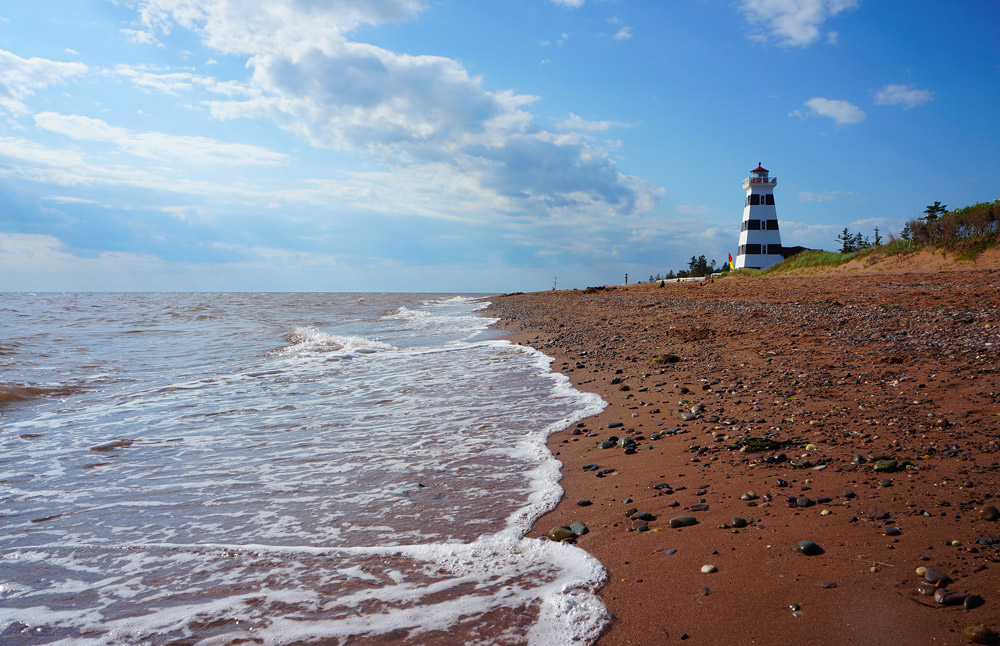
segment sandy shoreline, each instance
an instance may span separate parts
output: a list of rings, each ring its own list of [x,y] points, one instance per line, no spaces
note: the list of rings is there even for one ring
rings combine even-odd
[[[978,623],[1000,631],[1000,591],[996,584],[1000,558],[1000,523],[983,518],[983,506],[1000,504],[1000,361],[1000,272],[994,269],[921,273],[888,273],[732,280],[517,295],[495,299],[491,311],[511,333],[511,339],[546,352],[579,389],[600,394],[610,404],[603,413],[550,437],[549,446],[563,463],[565,500],[537,522],[530,535],[541,536],[553,527],[583,520],[591,531],[576,542],[606,565],[610,580],[600,593],[615,619],[598,644],[965,644],[964,629]],[[918,592],[920,566],[937,569],[954,579],[947,589],[982,596],[983,604],[941,606]],[[761,451],[735,448],[748,437],[789,443]],[[612,435],[635,440],[635,453],[596,445]],[[794,550],[803,539],[817,543],[824,553],[809,557]],[[699,524],[672,530],[669,520],[682,514],[696,517]],[[626,513],[633,510],[654,515],[644,532]]]

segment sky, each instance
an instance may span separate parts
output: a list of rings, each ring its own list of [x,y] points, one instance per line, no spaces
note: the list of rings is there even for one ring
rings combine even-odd
[[[997,45],[1000,3],[990,0],[944,3],[921,0],[179,0],[50,0],[0,4],[0,291],[299,291],[512,292],[620,283],[683,268],[697,254],[722,264],[737,248],[744,198],[741,182],[760,162],[778,179],[775,197],[783,244],[835,250],[841,230],[888,237],[935,200],[954,208],[1000,197],[1000,49]]]

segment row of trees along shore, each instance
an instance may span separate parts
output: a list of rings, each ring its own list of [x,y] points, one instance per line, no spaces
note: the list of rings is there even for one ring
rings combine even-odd
[[[871,237],[845,227],[837,237],[838,252],[808,251],[798,255],[812,254],[815,264],[831,265],[846,262],[861,254],[878,252],[887,255],[898,255],[910,253],[929,247],[958,252],[971,258],[1000,243],[1000,198],[989,202],[983,202],[949,211],[939,200],[925,207],[922,217],[915,218],[906,223],[898,234],[890,233],[886,241],[877,225]],[[687,268],[649,276],[649,282],[679,278],[707,276],[717,272],[729,272],[728,262],[717,267],[716,260],[707,261],[705,255],[691,257]]]

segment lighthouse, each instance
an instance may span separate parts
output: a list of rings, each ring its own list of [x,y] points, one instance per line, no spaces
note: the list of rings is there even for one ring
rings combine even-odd
[[[763,269],[782,261],[783,257],[773,191],[777,182],[776,177],[769,177],[769,171],[758,164],[758,167],[750,171],[750,176],[744,179],[742,185],[746,192],[746,200],[742,218],[742,225],[739,241],[738,254],[735,264],[736,269],[746,268]]]

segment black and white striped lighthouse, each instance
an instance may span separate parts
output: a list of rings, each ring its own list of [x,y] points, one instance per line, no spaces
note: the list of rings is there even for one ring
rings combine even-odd
[[[769,171],[759,164],[742,183],[747,194],[742,219],[742,225],[739,241],[738,255],[735,264],[735,269],[746,268],[763,269],[782,261],[783,257],[773,191],[777,182],[776,177],[769,177]]]

